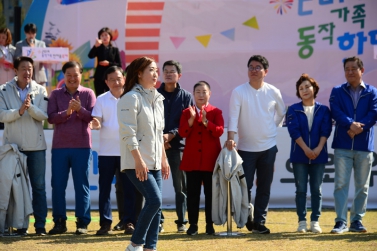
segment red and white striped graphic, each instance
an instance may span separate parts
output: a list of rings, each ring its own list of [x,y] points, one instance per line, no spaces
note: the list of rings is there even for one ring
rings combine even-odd
[[[164,1],[158,0],[129,0],[127,4],[126,19],[126,27],[125,34],[126,40],[125,44],[126,56],[126,66],[135,59],[142,56],[153,57],[158,64],[159,58],[159,40],[163,10],[164,8]]]

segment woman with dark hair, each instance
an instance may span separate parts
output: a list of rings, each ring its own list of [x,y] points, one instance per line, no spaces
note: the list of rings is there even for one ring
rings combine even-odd
[[[7,28],[0,28],[0,84],[4,84],[7,82],[12,80],[15,75],[15,73],[13,69],[13,58],[15,53],[15,49],[17,49],[11,44],[12,42],[12,36],[10,30]]]
[[[215,233],[213,226],[212,215],[212,175],[217,158],[221,150],[220,138],[224,130],[224,121],[221,110],[208,103],[211,95],[210,86],[206,81],[199,81],[194,87],[194,92],[195,106],[191,106],[183,111],[178,132],[181,137],[186,139],[186,142],[180,169],[186,172],[187,184],[187,203],[188,219],[190,225],[186,233],[189,235],[194,235],[198,234],[198,222],[201,190],[202,182],[204,187],[205,203],[206,234],[210,235]]]
[[[328,107],[315,101],[319,88],[317,82],[307,74],[302,74],[296,84],[296,94],[302,101],[290,106],[287,113],[287,125],[289,133],[292,139],[291,146],[290,160],[293,167],[296,190],[296,208],[299,222],[297,231],[300,232],[312,231],[314,233],[322,233],[318,220],[321,214],[322,202],[321,188],[325,169],[325,165],[328,161],[327,140],[330,135],[332,130],[331,115]],[[309,181],[311,197],[311,206],[312,210],[310,228],[307,227],[306,219],[307,207],[306,209],[307,189],[308,180]]]
[[[95,44],[90,51],[88,55],[89,58],[93,58],[97,57],[97,65],[96,70],[94,76],[94,84],[96,95],[98,96],[110,90],[109,89],[105,82],[104,75],[105,71],[111,66],[117,66],[121,67],[121,61],[119,52],[118,48],[114,47],[111,42],[112,38],[112,31],[107,27],[103,27],[105,28],[100,29],[98,33],[98,37],[96,40]]]
[[[127,75],[124,87],[124,91],[117,105],[117,112],[119,127],[121,154],[121,170],[126,173],[128,177],[145,199],[145,205],[141,211],[133,234],[131,238],[131,243],[127,246],[126,251],[149,251],[156,250],[161,213],[162,196],[161,192],[162,186],[162,179],[168,179],[170,173],[170,169],[165,152],[163,139],[164,119],[164,112],[163,97],[155,88],[158,77],[158,69],[156,63],[153,59],[146,57],[141,57],[134,60],[127,68]]]

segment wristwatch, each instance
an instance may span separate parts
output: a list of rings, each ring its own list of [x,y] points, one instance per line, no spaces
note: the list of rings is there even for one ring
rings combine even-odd
[[[204,122],[203,120],[203,125],[207,126],[208,125],[208,121],[207,118]]]

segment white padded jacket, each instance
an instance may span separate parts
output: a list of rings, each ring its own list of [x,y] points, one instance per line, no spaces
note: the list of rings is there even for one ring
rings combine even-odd
[[[249,213],[249,208],[246,179],[245,180],[242,164],[243,161],[234,148],[231,152],[227,148],[223,148],[219,155],[213,172],[212,183],[212,219],[215,225],[223,225],[227,220],[227,200],[228,196],[227,191],[227,182],[230,181],[231,191],[231,208],[234,220],[238,228],[244,227],[247,221]]]

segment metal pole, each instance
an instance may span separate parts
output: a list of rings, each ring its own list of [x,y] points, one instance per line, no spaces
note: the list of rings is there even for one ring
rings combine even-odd
[[[231,200],[230,181],[228,181],[227,184],[227,231],[228,235],[231,235],[232,231],[232,223],[231,204]]]
[[[232,232],[232,213],[231,204],[232,200],[231,193],[231,187],[229,179],[227,182],[227,231],[225,232],[216,233],[215,235],[218,236],[243,236],[246,234],[237,232]]]

